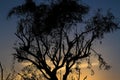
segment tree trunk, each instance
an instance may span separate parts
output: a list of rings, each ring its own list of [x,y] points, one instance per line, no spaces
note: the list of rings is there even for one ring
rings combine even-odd
[[[63,75],[63,80],[67,80],[67,77],[69,73],[65,73],[67,74]]]
[[[54,70],[50,75],[50,80],[58,80],[57,76],[56,75],[56,70]]]
[[[52,75],[54,76],[51,76],[50,80],[58,80],[58,79],[56,75]]]
[[[69,68],[67,66],[65,74],[63,76],[63,80],[67,80],[67,76],[69,75]]]

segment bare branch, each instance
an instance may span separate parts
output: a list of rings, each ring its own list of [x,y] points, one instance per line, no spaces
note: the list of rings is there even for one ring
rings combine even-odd
[[[0,62],[1,74],[1,80],[3,80],[3,68],[1,62]]]

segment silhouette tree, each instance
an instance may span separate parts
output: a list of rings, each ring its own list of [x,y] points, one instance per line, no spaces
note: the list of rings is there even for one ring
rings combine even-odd
[[[26,66],[18,73],[19,74],[15,77],[18,79],[17,77],[20,76],[21,79],[18,80],[45,80],[45,79],[41,72],[35,67],[36,66],[31,64]]]
[[[0,75],[1,73],[0,78],[1,76],[0,80],[13,80],[14,78],[14,76],[12,76],[16,73],[11,72],[6,75],[4,74],[5,72],[5,70],[2,64],[1,63],[0,61]]]
[[[114,31],[118,29],[118,23],[115,22],[115,18],[113,14],[112,13],[108,11],[106,15],[103,15],[99,9],[98,10],[93,16],[89,17],[86,18],[85,15],[87,15],[89,11],[89,7],[85,4],[78,0],[51,0],[50,2],[37,4],[32,0],[26,0],[25,3],[19,6],[15,7],[9,12],[8,17],[12,16],[13,15],[17,15],[19,19],[18,21],[17,32],[14,34],[18,37],[19,41],[16,44],[15,48],[16,52],[14,55],[19,62],[27,61],[33,63],[31,64],[35,65],[37,69],[41,71],[45,78],[51,80],[58,80],[57,74],[58,70],[64,67],[65,69],[63,75],[63,80],[67,80],[67,78],[73,67],[77,62],[82,63],[82,60],[86,60],[87,64],[88,62],[88,66],[91,70],[92,65],[90,60],[91,56],[95,55],[99,62],[100,68],[109,69],[110,67],[103,59],[100,54],[97,53],[92,47],[93,44],[94,46],[94,41],[97,40],[104,38],[104,34]],[[76,70],[77,72],[77,67]]]
[[[0,65],[1,73],[1,80],[3,80],[3,68],[1,63],[0,61]]]

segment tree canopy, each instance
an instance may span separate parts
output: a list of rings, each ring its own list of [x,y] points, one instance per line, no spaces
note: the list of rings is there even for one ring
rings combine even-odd
[[[35,1],[31,0],[26,0],[25,3],[19,6],[15,7],[9,12],[8,17],[12,16],[13,15],[17,16],[19,20],[18,21],[17,30],[15,34],[18,38],[19,40],[15,48],[16,52],[14,55],[19,62],[27,61],[32,63],[43,74],[46,79],[51,80],[58,80],[57,73],[60,69],[64,67],[65,69],[63,74],[62,77],[63,80],[67,80],[68,75],[71,73],[72,69],[74,69],[78,72],[78,68],[77,68],[72,67],[77,63],[82,64],[83,60],[84,60],[88,63],[88,67],[91,69],[92,65],[91,64],[91,56],[95,55],[99,62],[99,66],[100,68],[109,69],[110,67],[103,59],[100,54],[99,54],[91,47],[94,45],[94,41],[100,39],[104,37],[104,34],[109,33],[115,31],[119,28],[117,22],[115,22],[115,18],[113,14],[112,13],[108,11],[105,16],[102,14],[100,9],[98,9],[96,13],[93,16],[86,18],[86,15],[89,14],[89,6],[85,4],[84,4],[79,0],[52,0],[48,3],[44,3],[36,4]]]

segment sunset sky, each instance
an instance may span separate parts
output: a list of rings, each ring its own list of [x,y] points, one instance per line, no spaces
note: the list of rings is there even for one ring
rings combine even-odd
[[[83,74],[86,74],[88,76],[88,80],[120,80],[120,30],[116,31],[116,32],[109,34],[108,33],[102,41],[102,44],[99,44],[99,42],[95,43],[99,45],[94,46],[96,50],[100,53],[102,53],[102,55],[104,58],[112,67],[109,71],[99,70],[97,66],[94,66],[95,70],[96,71],[94,76],[91,76],[89,70],[87,73],[86,69]],[[12,55],[15,52],[13,48],[14,46],[14,42],[17,40],[15,35],[14,34],[16,30],[16,20],[15,18],[9,19],[7,19],[7,15],[10,9],[17,5],[22,3],[25,0],[0,0],[0,61],[6,69],[9,69],[12,63]],[[94,12],[97,8],[101,8],[103,11],[103,12],[108,10],[109,8],[117,18],[120,22],[120,0],[84,0],[82,1],[90,6],[91,13],[95,13]],[[38,1],[39,3],[39,0],[35,0]]]

